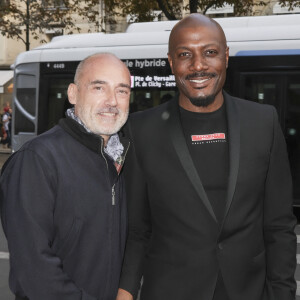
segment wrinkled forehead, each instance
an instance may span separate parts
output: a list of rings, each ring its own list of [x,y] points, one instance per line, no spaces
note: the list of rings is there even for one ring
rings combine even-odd
[[[128,71],[128,69],[124,63],[121,60],[114,56],[110,54],[103,54],[98,56],[92,57],[86,61],[85,65],[82,67],[88,70],[91,68],[106,68],[117,71]]]

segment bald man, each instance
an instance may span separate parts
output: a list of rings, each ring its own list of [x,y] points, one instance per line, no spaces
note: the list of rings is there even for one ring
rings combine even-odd
[[[119,136],[118,132],[127,120],[130,94],[130,75],[126,66],[116,57],[111,54],[95,54],[82,61],[77,68],[74,82],[68,87],[68,99],[75,107],[68,110],[66,118],[60,120],[59,124],[47,132],[28,142],[17,152],[13,155],[5,166],[0,180],[2,225],[7,238],[10,255],[10,288],[18,300],[115,300],[117,292],[126,237],[127,221],[124,185],[121,170],[129,144],[128,140]]]
[[[140,300],[290,300],[295,299],[296,238],[293,230],[296,223],[292,211],[292,199],[291,178],[285,143],[278,121],[276,110],[272,107],[231,97],[223,91],[229,54],[223,29],[214,21],[200,14],[192,14],[176,24],[170,35],[168,59],[180,94],[172,100],[156,108],[131,115],[127,131],[132,143],[125,169],[126,186],[128,193],[129,234],[118,296],[118,300],[135,299],[143,276],[143,282]]]

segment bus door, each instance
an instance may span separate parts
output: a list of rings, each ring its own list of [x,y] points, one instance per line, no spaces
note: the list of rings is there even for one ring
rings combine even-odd
[[[286,140],[291,169],[293,180],[294,205],[300,206],[300,72],[279,72],[244,72],[239,73],[240,78],[238,96],[242,98],[262,103],[274,105],[278,112],[279,118]]]

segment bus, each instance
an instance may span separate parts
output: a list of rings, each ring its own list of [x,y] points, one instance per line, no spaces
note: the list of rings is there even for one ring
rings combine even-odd
[[[169,33],[177,21],[165,21],[163,22],[141,23],[131,24],[125,33],[109,34],[99,33],[81,34],[55,37],[49,43],[19,55],[13,65],[14,76],[12,139],[12,150],[17,151],[23,143],[54,126],[64,114],[69,105],[66,92],[68,84],[73,82],[75,70],[79,62],[89,55],[100,52],[111,52],[123,60],[130,70],[132,78],[132,90],[130,102],[130,112],[146,109],[167,101],[175,95],[176,91],[175,79],[170,69],[167,58]],[[300,206],[300,15],[290,14],[291,15],[221,18],[214,19],[224,28],[229,48],[230,55],[226,81],[224,89],[231,95],[257,102],[270,104],[275,106],[278,112],[280,123],[286,139],[294,185],[294,204]]]

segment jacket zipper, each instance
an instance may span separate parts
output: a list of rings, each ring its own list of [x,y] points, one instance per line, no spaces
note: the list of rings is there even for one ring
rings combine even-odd
[[[112,205],[115,205],[115,183],[112,187]]]
[[[106,164],[107,170],[109,172],[107,160],[104,155],[103,152],[103,141],[101,138],[101,154],[104,159]],[[115,203],[115,183],[112,187],[112,204],[114,207]]]
[[[115,194],[116,196],[115,191],[115,183],[112,187],[112,205],[115,205],[116,204],[115,199]],[[129,148],[130,142],[129,143],[123,157],[122,164],[123,162],[124,161],[127,154]]]
[[[115,184],[113,184],[112,189],[112,204],[114,207],[116,203],[115,198],[116,195],[115,190]],[[101,138],[101,154],[104,159],[106,163],[107,171],[109,172],[107,160],[104,155],[103,152],[103,141]],[[124,161],[127,154],[129,148],[130,142],[129,143],[127,147],[126,151],[124,155]]]

